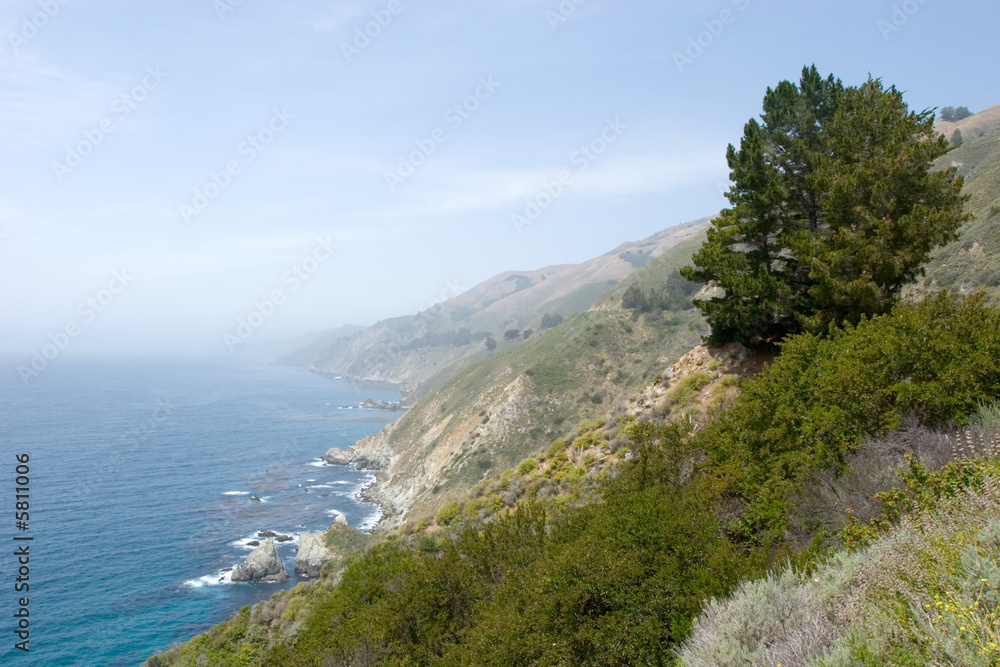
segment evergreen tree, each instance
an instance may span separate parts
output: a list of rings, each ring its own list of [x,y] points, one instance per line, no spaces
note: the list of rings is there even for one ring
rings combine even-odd
[[[815,66],[804,68],[798,85],[785,81],[765,94],[761,122],[748,121],[738,150],[730,144],[726,155],[733,183],[727,196],[733,206],[722,211],[708,232],[708,240],[681,272],[687,279],[716,286],[718,294],[695,302],[712,325],[711,343],[737,341],[750,346],[768,345],[802,329],[825,330],[830,323],[857,322],[862,315],[888,312],[903,285],[918,275],[932,248],[950,240],[963,220],[961,182],[952,171],[929,173],[931,163],[949,149],[947,140],[934,134],[932,112],[909,113],[900,93],[872,78],[859,88],[847,88],[835,77],[822,78]]]

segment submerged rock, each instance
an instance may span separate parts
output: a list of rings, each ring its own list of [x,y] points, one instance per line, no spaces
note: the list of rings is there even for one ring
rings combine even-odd
[[[234,582],[249,582],[253,581],[274,582],[282,582],[288,580],[290,576],[278,555],[273,540],[266,539],[250,553],[243,563],[234,565],[230,579]]]
[[[324,565],[338,556],[325,546],[325,532],[302,534],[299,539],[297,553],[294,563],[294,570],[308,577],[316,577],[320,575]]]

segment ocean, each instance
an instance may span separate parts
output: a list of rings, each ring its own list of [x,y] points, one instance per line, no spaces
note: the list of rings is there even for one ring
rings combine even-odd
[[[251,552],[247,542],[264,528],[288,535],[326,529],[342,512],[350,525],[366,531],[379,519],[378,507],[359,499],[359,492],[374,479],[372,473],[326,464],[319,458],[330,446],[346,447],[401,416],[399,412],[358,408],[363,399],[398,400],[396,392],[366,390],[299,368],[224,357],[196,359],[56,359],[26,387],[14,370],[18,361],[0,366],[11,371],[0,374],[0,514],[5,517],[0,536],[6,543],[0,562],[0,664],[36,667],[131,666],[222,621],[233,612],[301,581],[292,568],[297,539],[277,547],[293,579],[282,584],[232,584],[220,575]],[[16,455],[28,453],[30,517],[25,531],[15,526]],[[29,653],[16,649],[19,600],[28,597]],[[15,592],[19,569],[14,552],[29,544],[28,592]]]

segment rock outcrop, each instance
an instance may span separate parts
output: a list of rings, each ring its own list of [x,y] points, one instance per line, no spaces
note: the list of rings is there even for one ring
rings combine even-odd
[[[288,580],[290,577],[277,553],[274,542],[270,539],[266,539],[252,551],[243,563],[235,565],[232,571],[231,578],[232,582],[282,582]]]
[[[325,546],[325,532],[300,534],[296,558],[294,562],[294,570],[308,577],[318,577],[321,573],[323,566],[338,556]]]

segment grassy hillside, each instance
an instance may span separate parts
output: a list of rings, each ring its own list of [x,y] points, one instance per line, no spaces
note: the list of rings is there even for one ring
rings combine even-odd
[[[546,449],[552,441],[583,420],[601,418],[649,384],[708,333],[700,315],[687,299],[679,302],[676,310],[654,310],[642,313],[622,307],[622,293],[634,284],[651,292],[671,283],[686,283],[677,272],[703,240],[699,235],[680,244],[643,266],[597,301],[592,309],[582,312],[518,345],[500,349],[482,361],[463,370],[417,404],[391,428],[354,446],[347,456],[377,462],[382,470],[372,496],[395,511],[387,525],[394,525],[406,519],[436,512],[442,506],[465,495],[472,486],[513,466],[526,457]],[[334,461],[346,455],[333,452]]]
[[[936,252],[928,267],[924,287],[938,286],[960,293],[984,288],[1000,301],[1000,104],[956,123],[939,123],[937,129],[950,137],[956,129],[961,130],[964,141],[940,161],[938,167],[954,166],[965,180],[964,191],[971,196],[967,209],[975,218],[961,230],[961,238]]]
[[[636,270],[673,247],[699,233],[707,224],[707,219],[667,229],[639,242],[624,244],[605,254],[578,265],[555,266],[529,271],[505,272],[416,315],[386,320],[353,337],[331,344],[313,358],[313,367],[317,370],[360,380],[391,382],[404,385],[404,398],[410,403],[465,368],[487,357],[486,338],[491,336],[501,348],[516,346],[547,327],[546,316],[567,317],[587,309],[605,293]]]

